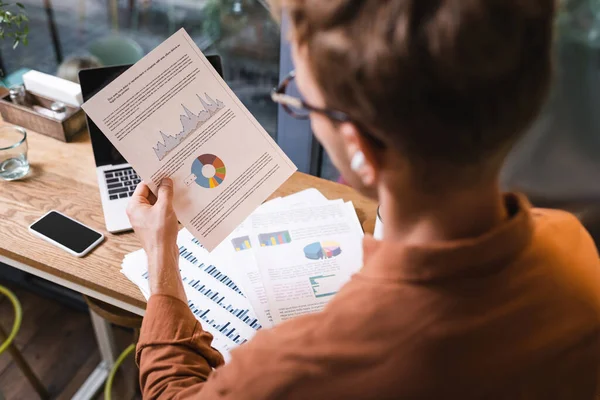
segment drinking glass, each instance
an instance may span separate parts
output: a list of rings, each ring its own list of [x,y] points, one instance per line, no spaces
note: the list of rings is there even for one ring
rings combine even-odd
[[[28,172],[30,168],[27,156],[28,147],[27,142],[27,133],[25,129],[17,126],[4,126],[0,128],[0,179],[8,181],[16,180],[25,176]]]

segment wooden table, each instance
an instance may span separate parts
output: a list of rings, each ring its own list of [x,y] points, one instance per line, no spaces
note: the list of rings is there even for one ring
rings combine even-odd
[[[143,315],[146,303],[138,288],[120,273],[123,255],[141,248],[133,233],[111,234],[105,230],[92,150],[87,132],[80,134],[69,144],[29,131],[28,138],[31,171],[25,179],[11,182],[0,181],[0,258],[1,262],[126,310]],[[48,211],[53,209],[62,212],[103,233],[106,238],[104,243],[83,258],[77,258],[33,235],[28,230],[28,226]],[[365,231],[372,232],[376,211],[376,203],[360,195],[349,187],[300,173],[296,173],[272,196],[285,196],[307,188],[316,187],[329,199],[342,199],[353,202]],[[90,399],[103,384],[116,358],[110,325],[91,310],[92,321],[103,360],[73,399]]]
[[[123,256],[141,247],[133,233],[111,234],[105,230],[92,150],[87,133],[79,134],[73,142],[67,144],[30,131],[28,137],[31,171],[26,179],[12,182],[0,181],[0,261],[124,309],[143,315],[145,301],[138,288],[120,273]],[[53,209],[60,211],[105,234],[105,242],[84,258],[77,258],[34,236],[28,230],[28,226],[45,213]],[[349,187],[300,173],[295,173],[273,196],[284,196],[311,187],[316,187],[329,199],[341,198],[353,201],[360,219],[368,231],[374,222],[376,203],[363,197]]]

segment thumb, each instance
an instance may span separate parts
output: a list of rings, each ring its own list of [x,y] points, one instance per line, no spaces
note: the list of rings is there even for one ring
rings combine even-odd
[[[163,204],[169,204],[172,202],[173,192],[173,181],[169,178],[164,178],[161,183],[158,189],[158,196],[157,202]]]

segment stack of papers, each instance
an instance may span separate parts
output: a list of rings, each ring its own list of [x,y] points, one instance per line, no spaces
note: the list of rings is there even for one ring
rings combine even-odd
[[[327,200],[317,189],[309,189],[286,197],[273,199],[261,205],[220,244],[210,254],[187,229],[181,229],[177,239],[180,255],[179,267],[190,309],[205,329],[214,336],[213,347],[219,350],[227,361],[231,349],[247,341],[261,328],[269,327],[296,316],[320,311],[337,292],[362,265],[362,243],[363,231],[352,203],[341,200]],[[121,271],[149,298],[147,259],[143,249],[125,256]]]

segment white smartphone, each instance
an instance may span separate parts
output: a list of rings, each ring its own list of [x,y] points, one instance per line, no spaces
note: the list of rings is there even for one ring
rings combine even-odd
[[[84,256],[103,241],[104,235],[61,213],[53,210],[49,212],[29,226],[29,230],[34,234],[64,250],[75,256],[80,257]]]

